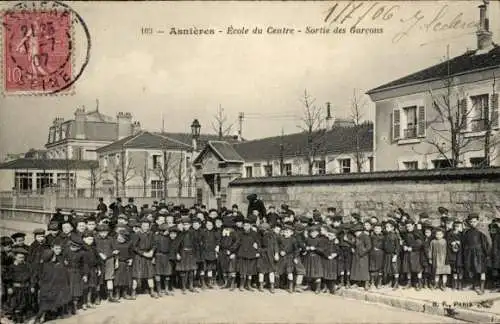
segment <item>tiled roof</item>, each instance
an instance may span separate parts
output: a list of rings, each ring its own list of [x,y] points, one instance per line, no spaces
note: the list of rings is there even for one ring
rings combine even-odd
[[[199,139],[198,137],[197,144],[198,148],[202,148],[206,146],[209,141],[217,141],[222,140],[231,143],[235,143],[239,141],[233,136],[226,136],[221,140],[218,135],[214,134],[200,134]],[[159,133],[168,137],[190,145],[192,145],[192,137],[191,133],[176,133],[167,132],[163,133]]]
[[[288,158],[290,157],[303,156],[307,153],[308,143],[308,137],[307,133],[303,132],[283,136],[279,136],[266,138],[238,143],[233,145],[237,153],[246,161],[257,161],[277,159],[280,157],[281,145],[283,145],[283,157]],[[366,152],[373,150],[373,124],[367,123],[359,126],[335,127],[316,138],[315,143],[318,143],[318,154],[346,154],[356,152],[356,134],[358,134],[360,151]]]
[[[220,158],[226,162],[239,162],[243,163],[244,161],[243,159],[234,148],[234,146],[227,142],[223,141],[209,141],[208,144]]]
[[[67,169],[76,170],[82,170],[96,168],[98,167],[98,162],[94,160],[77,160],[55,159],[32,159],[22,158],[0,164],[0,169],[15,169],[24,170],[28,169],[51,170],[63,170]]]
[[[192,148],[191,145],[182,142],[176,139],[166,135],[166,133],[153,133],[142,131],[137,134],[129,136],[97,149],[97,152],[117,151],[125,148],[148,149],[159,149],[180,150],[189,150]]]
[[[439,64],[430,67],[382,85],[368,91],[367,94],[369,94],[410,83],[426,81],[445,77],[448,75],[453,75],[471,72],[475,70],[500,66],[500,46],[495,44],[493,48],[486,53],[476,55],[476,51],[469,51],[464,54]],[[450,70],[448,71],[448,66]]]

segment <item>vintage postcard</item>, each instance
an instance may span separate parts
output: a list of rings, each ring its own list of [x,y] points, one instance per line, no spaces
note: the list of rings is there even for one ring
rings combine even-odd
[[[441,1],[330,1],[1,1],[0,6],[0,237],[1,258],[0,323],[395,323],[500,322],[500,0]]]

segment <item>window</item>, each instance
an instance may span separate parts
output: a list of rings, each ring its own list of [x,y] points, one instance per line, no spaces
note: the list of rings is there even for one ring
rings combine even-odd
[[[440,159],[436,160],[432,160],[433,165],[435,169],[451,168],[452,166],[451,161],[447,159]]]
[[[16,191],[31,191],[32,189],[32,174],[27,172],[26,173],[16,172],[15,175],[15,187]]]
[[[161,155],[154,154],[153,156],[152,154],[153,168],[156,169],[161,168],[160,162],[161,160]]]
[[[41,190],[52,185],[53,181],[53,174],[51,173],[36,173],[36,186],[37,190]]]
[[[253,177],[253,167],[251,166],[246,166],[245,169],[245,177],[249,178]]]
[[[419,137],[425,137],[426,125],[426,117],[425,106],[415,105],[410,105],[399,109],[394,109],[392,116],[392,129],[391,131],[393,140],[415,139]]]
[[[49,131],[49,134],[48,143],[51,143],[55,141],[55,137],[54,139],[55,133],[55,128],[53,127],[51,127]]]
[[[405,129],[403,134],[405,138],[409,139],[418,137],[417,136],[417,107],[415,106],[410,106],[412,107],[407,107],[403,108],[404,117],[406,121]]]
[[[351,160],[349,159],[340,159],[338,160],[339,164],[339,169],[340,173],[350,173],[351,171]]]
[[[284,171],[284,175],[289,176],[293,175],[292,174],[292,164],[290,163],[285,163],[283,167]]]
[[[76,187],[75,178],[75,174],[73,173],[58,173],[57,176],[57,185],[58,187],[67,188],[72,188]]]
[[[261,175],[261,163],[254,163],[254,172],[255,170],[254,175],[256,177],[260,177]]]
[[[374,171],[374,161],[373,157],[368,157],[369,167],[369,171],[372,172]]]
[[[187,171],[190,167],[191,169],[190,157],[188,156],[186,156],[186,169]]]
[[[64,139],[66,138],[67,130],[67,123],[65,126],[64,124],[61,128],[61,138]]]
[[[163,181],[159,180],[152,180],[151,183],[151,197],[154,198],[163,198]]]
[[[471,167],[478,168],[485,167],[486,165],[486,159],[483,157],[473,157],[475,158],[470,158],[470,163]]]
[[[486,129],[486,117],[488,113],[488,107],[489,97],[487,93],[482,95],[472,96],[470,98],[472,106],[471,111],[467,113],[470,120],[470,130],[475,132],[478,131],[482,131]]]
[[[270,164],[264,166],[264,173],[266,177],[270,177],[273,176],[273,166]]]
[[[313,161],[313,170],[314,174],[319,174],[319,175],[327,173],[326,172],[326,161],[324,160]]]
[[[404,169],[407,170],[417,170],[418,168],[418,161],[405,161],[404,163],[403,161]]]
[[[80,147],[73,147],[73,159],[80,160],[84,159],[84,149]]]

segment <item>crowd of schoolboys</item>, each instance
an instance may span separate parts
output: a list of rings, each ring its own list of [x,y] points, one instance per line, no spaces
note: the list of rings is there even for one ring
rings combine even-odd
[[[472,212],[464,222],[452,218],[442,206],[438,211],[442,226],[432,227],[426,212],[412,217],[399,208],[382,221],[374,217],[363,219],[356,213],[343,218],[331,207],[324,214],[315,209],[311,215],[298,216],[285,204],[278,210],[272,206],[266,210],[263,203],[254,195],[248,198],[250,202],[246,218],[234,204],[231,209],[209,210],[199,204],[190,208],[155,202],[151,207],[144,205],[139,212],[131,198],[125,207],[119,199],[108,207],[100,200],[98,212],[84,217],[56,212],[47,228],[33,231],[34,241],[30,246],[25,244],[25,234],[17,233],[9,237],[1,237],[2,313],[19,323],[29,319],[39,323],[49,318],[65,317],[100,304],[102,297],[113,303],[135,299],[138,293],[148,293],[154,298],[173,295],[174,290],[179,289],[183,294],[216,287],[232,290],[254,290],[275,292],[275,288],[284,288],[290,293],[310,290],[316,293],[327,292],[334,294],[340,288],[355,285],[368,289],[389,285],[395,289],[403,287],[462,290],[467,283],[481,295],[486,288],[496,289],[500,272],[500,239],[499,222],[493,220],[489,226],[490,237],[478,229],[479,216]]]

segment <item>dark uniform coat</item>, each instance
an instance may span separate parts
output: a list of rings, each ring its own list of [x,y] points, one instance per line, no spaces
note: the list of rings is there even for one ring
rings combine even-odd
[[[231,273],[236,272],[236,258],[231,259],[230,257],[233,253],[235,255],[237,251],[238,245],[237,233],[232,230],[226,235],[223,230],[221,233],[219,252],[219,261],[220,267],[223,273]]]
[[[398,234],[394,232],[390,232],[385,234],[383,243],[384,257],[384,275],[393,275],[399,273],[400,259],[399,259],[401,248],[400,242],[400,238]]]
[[[129,286],[132,281],[132,264],[134,256],[133,245],[132,241],[130,239],[124,242],[115,241],[114,246],[119,252],[118,257],[118,267],[115,271],[114,280],[114,286]]]
[[[243,232],[239,235],[238,239],[237,260],[237,270],[241,276],[246,276],[255,275],[257,272],[257,260],[260,256],[260,242],[257,233],[251,231],[247,232]]]
[[[369,268],[370,272],[377,273],[382,273],[384,266],[384,234],[377,234],[373,233],[370,235],[372,248],[370,251],[369,256]]]
[[[306,274],[307,277],[317,279],[323,277],[323,259],[326,256],[323,250],[324,246],[322,242],[325,238],[318,236],[314,238],[310,237],[305,239],[305,244],[306,250],[305,254],[302,259]],[[311,250],[312,247],[315,250]]]
[[[168,235],[158,234],[154,236],[155,242],[155,276],[168,276],[172,275],[173,271],[172,264],[170,261],[171,250],[174,248],[171,244],[171,241]]]
[[[88,266],[85,261],[85,252],[81,249],[74,251],[67,249],[64,255],[64,259],[68,270],[69,275],[71,296],[75,299],[76,298],[80,298],[83,294],[84,284],[83,277],[86,275],[88,279],[89,270]]]
[[[487,265],[487,258],[489,251],[489,246],[486,235],[482,232],[475,228],[470,228],[464,232],[463,237],[463,251],[464,263],[465,271],[470,275],[485,273]]]
[[[279,253],[278,241],[277,237],[275,233],[271,231],[266,231],[261,233],[261,241],[260,246],[261,248],[260,252],[261,256],[257,262],[257,271],[264,274],[267,273],[272,273],[276,272],[277,268],[277,262],[274,257]]]
[[[154,251],[155,247],[154,242],[154,234],[150,231],[146,232],[138,232],[134,237],[133,248],[134,254],[132,274],[132,277],[136,279],[150,279],[154,278],[155,270],[153,264],[153,255],[151,258],[143,256],[143,253]]]
[[[70,302],[72,298],[70,286],[70,281],[68,269],[65,265],[63,256],[54,256],[53,253],[48,253],[40,265],[37,277],[38,278],[39,294],[39,312],[54,311]]]
[[[456,233],[452,231],[448,233],[446,238],[447,242],[447,264],[449,264],[451,268],[452,273],[462,273],[464,265],[463,264],[463,247],[462,243],[463,235],[462,233]]]
[[[176,269],[178,271],[195,271],[197,268],[197,263],[199,255],[198,249],[199,247],[194,231],[191,228],[190,230],[181,232],[179,234],[178,246],[176,249],[181,258],[181,260],[177,262]]]
[[[416,231],[409,232],[405,232],[403,235],[403,245],[411,248],[411,251],[403,251],[402,270],[401,268],[402,273],[418,273],[423,271],[422,260],[424,252],[423,249],[423,243],[424,239],[420,231]]]
[[[371,240],[369,235],[363,232],[359,236],[355,237],[354,244],[354,249],[351,270],[351,280],[356,281],[367,281],[370,279],[369,270],[369,254],[371,250]]]
[[[323,278],[326,280],[337,280],[338,276],[338,267],[339,247],[337,238],[335,240],[323,239],[322,242],[323,246],[323,250],[326,256],[323,259]]]

